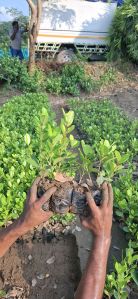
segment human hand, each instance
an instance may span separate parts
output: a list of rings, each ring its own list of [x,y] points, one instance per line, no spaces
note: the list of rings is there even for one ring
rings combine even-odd
[[[28,32],[29,30],[29,23],[26,23],[25,28],[24,27],[25,32]]]
[[[18,28],[14,28],[14,33],[15,35],[18,31]]]
[[[51,211],[44,211],[42,208],[43,204],[47,202],[55,191],[56,191],[56,187],[53,187],[47,190],[45,194],[39,199],[37,197],[37,189],[40,178],[37,178],[34,182],[30,190],[29,191],[25,204],[23,213],[20,218],[20,222],[23,223],[23,224],[27,231],[44,222],[48,220],[53,214]]]
[[[113,208],[113,192],[111,184],[105,182],[102,186],[102,201],[100,206],[97,206],[90,192],[87,192],[86,195],[87,202],[90,209],[90,214],[91,215],[86,218],[81,218],[83,226],[88,229],[92,231],[94,237],[98,237],[104,239],[110,239],[111,235],[112,220]]]

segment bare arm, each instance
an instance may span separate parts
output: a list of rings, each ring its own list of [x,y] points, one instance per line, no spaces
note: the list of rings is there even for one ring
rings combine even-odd
[[[82,277],[76,293],[75,295],[75,299],[100,299],[102,298],[105,281],[106,273],[106,268],[111,239],[112,214],[113,208],[113,194],[111,185],[104,183],[102,189],[103,194],[102,195],[102,203],[100,207],[97,207],[90,193],[87,193],[87,201],[90,208],[91,213],[90,217],[82,220],[82,224],[87,228],[91,230],[93,234],[94,238],[92,247],[89,259],[87,264],[86,269]]]
[[[17,238],[26,233],[33,228],[38,225],[46,221],[52,216],[52,212],[48,211],[49,212],[46,212],[42,210],[42,206],[51,196],[56,190],[55,186],[51,188],[39,199],[37,197],[37,187],[39,179],[37,179],[34,183],[30,191],[30,195],[28,195],[25,205],[23,214],[12,224],[0,232],[0,257],[2,257],[13,243],[17,240]]]

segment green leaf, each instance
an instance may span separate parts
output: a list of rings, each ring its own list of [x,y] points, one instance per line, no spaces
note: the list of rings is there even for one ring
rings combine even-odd
[[[60,142],[62,138],[62,136],[63,135],[59,134],[54,138],[53,137],[52,144],[54,146]]]
[[[119,152],[120,151],[115,150],[115,155],[118,162],[120,162],[121,158],[121,156]]]
[[[67,129],[67,132],[68,134],[74,130],[75,126],[73,125]]]
[[[110,144],[108,140],[104,140],[104,145],[108,148],[110,148]]]
[[[63,157],[61,157],[54,159],[53,164],[54,165],[55,165],[64,160],[65,158],[66,157],[61,158]]]
[[[42,116],[45,116],[47,121],[48,121],[48,113],[47,109],[43,107],[42,110]]]
[[[81,142],[81,144],[82,148],[85,155],[88,156],[93,154],[93,150],[91,146],[87,144],[86,145],[83,139]]]
[[[122,211],[118,210],[115,211],[115,212],[117,216],[122,217],[124,217],[124,215]]]
[[[39,165],[34,159],[30,158],[27,159],[27,160],[29,164],[33,166],[34,168],[38,169]]]
[[[125,163],[129,158],[130,154],[128,153],[124,155],[123,155],[120,160],[120,163]]]
[[[30,135],[27,133],[24,137],[24,139],[27,146],[28,144],[28,147],[31,141]]]
[[[49,123],[47,129],[48,127],[48,134],[51,138],[53,136],[53,132],[52,128],[50,124]]]
[[[96,181],[99,187],[100,186],[101,186],[105,180],[105,177],[101,176],[98,176],[97,180]]]
[[[62,120],[60,125],[62,133],[65,134],[66,130],[65,126],[63,122]]]
[[[64,118],[66,122],[67,127],[70,127],[72,125],[74,118],[74,111],[70,111],[66,113],[64,113]]]
[[[112,145],[112,150],[110,151],[114,152],[116,149],[116,145]]]
[[[128,189],[127,192],[127,194],[130,198],[132,195],[132,189]]]
[[[75,147],[79,145],[79,144],[78,140],[75,139],[73,135],[71,135],[69,136],[71,147]]]
[[[92,166],[91,171],[91,172],[96,173],[98,173],[98,169],[97,168],[93,168]]]
[[[128,232],[129,232],[129,230],[127,226],[123,226],[123,231]]]
[[[123,291],[121,295],[121,299],[127,299],[128,297],[128,292],[127,291]]]
[[[4,290],[0,290],[0,297],[5,297],[6,296],[6,292]]]
[[[109,299],[110,297],[109,298],[110,295],[110,291],[109,293],[107,289],[104,289],[104,294],[108,296]]]

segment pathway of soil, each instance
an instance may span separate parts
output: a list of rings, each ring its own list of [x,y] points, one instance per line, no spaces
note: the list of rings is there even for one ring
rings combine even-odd
[[[80,278],[80,269],[75,236],[71,235],[65,236],[60,236],[57,241],[55,238],[49,243],[43,243],[42,240],[32,240],[30,234],[28,240],[23,240],[13,245],[4,258],[0,260],[0,290],[5,290],[10,296],[5,298],[14,298],[10,295],[12,290],[14,290],[15,298],[22,299],[33,299],[37,298],[44,299],[74,299],[74,292]],[[51,259],[48,265],[47,261]]]

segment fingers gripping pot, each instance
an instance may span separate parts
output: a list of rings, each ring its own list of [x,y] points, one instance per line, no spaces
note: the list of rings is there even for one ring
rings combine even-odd
[[[69,212],[71,204],[73,187],[73,182],[71,178],[64,177],[60,175],[61,176],[57,176],[57,179],[53,180],[53,181],[46,178],[42,180],[40,180],[38,188],[38,198],[39,198],[50,188],[54,186],[58,188],[57,189],[55,193],[52,196],[49,201],[45,203],[42,207],[44,211],[50,210],[54,212],[54,213],[63,214]]]
[[[71,212],[77,214],[84,216],[88,216],[89,214],[89,208],[87,204],[86,196],[86,192],[90,192],[92,195],[95,201],[96,205],[100,205],[101,199],[101,191],[99,190],[94,190],[86,184],[82,184],[82,185],[75,182],[72,195],[72,203],[70,209]]]
[[[94,190],[94,191],[86,184],[82,184],[82,185],[72,180],[67,181],[67,177],[65,182],[61,181],[60,182],[56,180],[52,181],[45,179],[45,181],[40,181],[40,183],[38,187],[38,197],[41,197],[46,191],[48,189],[54,186],[58,187],[57,188],[56,192],[52,195],[51,199],[43,205],[42,209],[46,211],[51,209],[54,213],[63,214],[70,212],[81,215],[86,216],[89,214],[89,210],[86,199],[86,192],[89,191],[91,192],[97,205],[100,205],[101,198],[101,194],[100,190]]]

